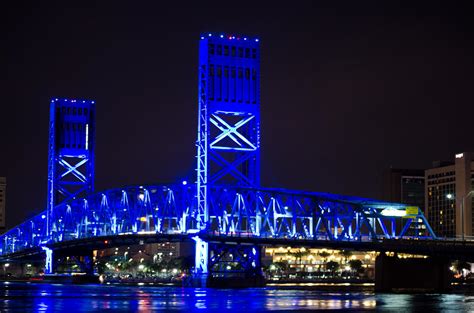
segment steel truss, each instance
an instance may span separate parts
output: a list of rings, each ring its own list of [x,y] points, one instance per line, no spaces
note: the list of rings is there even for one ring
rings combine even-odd
[[[413,215],[406,215],[406,205],[387,203],[361,198],[336,196],[330,194],[280,190],[282,189],[244,188],[224,186],[216,186],[212,188],[210,203],[210,220],[207,228],[197,232],[196,228],[201,221],[196,209],[197,204],[195,200],[196,192],[194,186],[177,184],[170,186],[132,186],[121,189],[112,189],[60,204],[55,207],[51,218],[52,230],[49,234],[46,230],[46,211],[12,229],[0,237],[0,255],[6,255],[27,249],[65,241],[103,236],[134,234],[187,234],[198,239],[201,234],[222,237],[246,236],[258,238],[277,238],[297,240],[353,241],[412,238],[436,238],[420,209]],[[203,242],[199,264],[206,266],[207,243]]]
[[[57,232],[50,221],[53,214],[53,210],[59,203],[87,195],[93,191],[94,181],[94,148],[95,126],[95,106],[94,101],[60,99],[52,99],[50,107],[49,152],[48,171],[48,193],[46,219],[46,232]]]
[[[197,150],[197,215],[199,219],[198,229],[208,229],[208,222],[214,217],[209,214],[209,200],[213,197],[210,193],[212,186],[219,184],[258,187],[260,182],[260,136],[259,65],[258,40],[249,40],[232,36],[214,36],[210,35],[201,38],[199,54],[199,96]]]

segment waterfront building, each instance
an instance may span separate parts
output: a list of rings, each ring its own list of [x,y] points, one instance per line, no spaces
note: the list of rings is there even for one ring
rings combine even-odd
[[[377,252],[373,251],[364,252],[360,251],[355,251],[328,249],[323,249],[292,247],[265,247],[264,259],[267,267],[271,270],[280,264],[285,264],[285,276],[280,278],[288,278],[290,279],[299,277],[302,278],[323,278],[331,272],[331,262],[337,266],[337,271],[341,273],[344,272],[348,273],[356,269],[351,268],[351,261],[359,260],[361,265],[360,271],[363,278],[374,279],[374,265]]]
[[[454,163],[438,162],[434,163],[433,168],[425,170],[425,214],[435,233],[440,237],[460,237],[473,235],[473,225],[474,221],[472,211],[474,197],[472,196],[474,183],[474,162],[472,153],[464,152],[455,155],[455,159]]]
[[[164,261],[170,261],[170,260],[182,257],[187,257],[193,253],[193,244],[186,242],[161,242],[163,243],[158,243],[138,245],[134,245],[111,248],[97,251],[95,254],[97,258],[103,258],[115,261],[128,261],[131,259],[140,263],[145,262],[149,262],[158,263]]]
[[[418,207],[423,209],[425,200],[425,175],[424,170],[416,169],[403,169],[389,168],[384,175],[384,188],[383,199],[390,202],[403,203]]]

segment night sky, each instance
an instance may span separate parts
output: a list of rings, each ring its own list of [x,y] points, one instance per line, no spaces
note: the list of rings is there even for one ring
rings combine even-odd
[[[438,4],[407,1],[401,4],[396,1],[286,1],[293,6],[277,6],[275,1],[224,1],[212,3],[203,1],[142,1],[89,3],[85,1],[36,1],[2,8],[2,47],[0,57],[2,71],[0,125],[0,176],[7,176],[7,225],[12,226],[40,211],[46,204],[49,102],[54,97],[96,99],[96,190],[131,184],[170,182],[193,177],[195,164],[197,121],[197,51],[200,34],[208,32],[257,36],[261,41],[262,182],[264,186],[322,191],[376,198],[380,196],[383,171],[390,167],[428,168],[433,160],[452,160],[457,152],[474,149],[474,39],[472,11],[462,2]]]

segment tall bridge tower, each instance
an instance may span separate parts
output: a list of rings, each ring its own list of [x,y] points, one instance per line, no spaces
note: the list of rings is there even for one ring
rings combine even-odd
[[[260,55],[258,39],[228,35],[219,35],[207,34],[201,37],[199,48],[199,101],[197,151],[197,198],[198,204],[197,211],[198,229],[204,229],[209,227],[211,219],[215,218],[209,208],[209,198],[213,186],[222,185],[229,185],[251,187],[259,186],[260,182],[260,92],[259,88],[260,72]]]
[[[213,188],[221,185],[243,187],[258,187],[260,183],[260,72],[259,39],[238,36],[207,34],[201,37],[199,48],[199,99],[197,149],[197,205],[196,220],[198,229],[208,231],[220,229],[221,219],[219,209],[212,210],[211,201],[214,197]],[[206,280],[208,273],[220,266],[215,260],[217,255],[244,255],[245,271],[252,272],[259,268],[260,249],[250,246],[238,251],[223,245],[211,245],[196,236],[195,263],[195,272],[201,280]]]
[[[55,231],[56,225],[50,221],[56,220],[54,217],[54,207],[59,203],[73,199],[77,197],[82,197],[94,190],[94,146],[95,124],[95,108],[94,101],[82,100],[52,99],[50,106],[49,151],[48,174],[47,219],[46,233],[48,237]]]

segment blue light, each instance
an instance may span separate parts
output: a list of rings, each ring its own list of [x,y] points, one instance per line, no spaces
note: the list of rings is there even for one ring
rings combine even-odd
[[[205,39],[203,38],[205,37],[201,37],[201,40]]]

